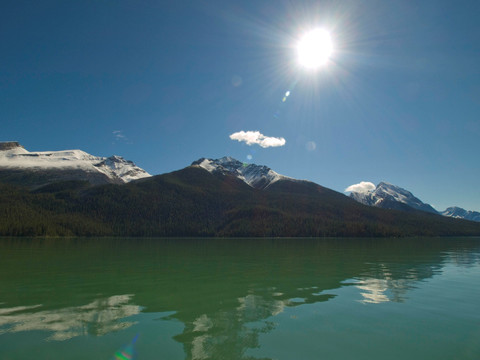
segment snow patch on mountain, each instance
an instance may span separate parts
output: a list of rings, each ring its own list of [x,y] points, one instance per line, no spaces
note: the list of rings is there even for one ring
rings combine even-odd
[[[128,182],[152,176],[144,170],[135,165],[132,161],[125,159],[119,156],[114,155],[107,158],[95,165],[98,169],[110,177],[119,178],[123,180],[124,182]]]
[[[437,212],[429,205],[424,203],[413,195],[412,193],[400,187],[385,182],[381,182],[377,187],[375,191],[376,196],[380,198],[389,198],[394,200],[408,205],[412,207],[420,210],[432,212]]]
[[[235,176],[254,188],[263,189],[280,180],[287,180],[285,179],[296,181],[296,180],[277,173],[266,166],[243,163],[231,157],[224,157],[220,159],[210,159],[202,158],[192,163],[192,166],[198,166],[212,173],[220,173],[225,175],[227,174]]]
[[[192,165],[197,165],[212,173],[217,170],[218,166],[212,165],[213,161],[208,159],[204,159],[198,164],[193,163]]]
[[[80,150],[49,151],[41,152],[30,152],[16,142],[4,142],[0,144],[0,169],[18,169],[35,171],[48,170],[80,170],[89,173],[101,173],[105,175],[114,182],[124,183],[151,176],[151,175],[130,161],[126,160],[119,156],[104,157],[94,156]]]

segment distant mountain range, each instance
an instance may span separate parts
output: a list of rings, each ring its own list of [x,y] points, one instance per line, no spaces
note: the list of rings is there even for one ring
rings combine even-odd
[[[384,182],[380,182],[373,191],[365,192],[351,192],[350,196],[357,201],[366,205],[387,209],[393,209],[407,211],[414,209],[450,217],[460,218],[473,221],[480,221],[480,212],[470,211],[457,207],[449,207],[445,211],[441,212],[436,211],[431,205],[424,203],[410,192],[400,187]],[[298,182],[305,181],[291,178],[277,173],[268,167],[251,164],[243,163],[231,157],[224,157],[216,160],[203,158],[193,162],[191,166],[198,166],[203,168],[212,173],[227,174],[234,176],[251,186],[258,189],[264,189],[279,180],[286,180]]]
[[[395,209],[399,210],[410,211],[414,209],[445,216],[464,219],[474,221],[480,221],[480,212],[470,211],[457,207],[450,207],[443,211],[439,212],[434,209],[431,205],[424,203],[416,197],[410,192],[400,187],[385,182],[381,182],[372,190],[359,192],[353,191],[351,192],[350,197],[363,204],[386,209]]]
[[[393,236],[480,235],[480,223],[437,215],[406,191],[387,184],[377,187],[376,195],[363,196],[372,206],[367,206],[341,193],[331,190],[309,181],[293,179],[279,174],[267,167],[244,163],[229,157],[218,159],[199,159],[186,168],[167,174],[152,176],[131,162],[116,156],[107,158],[92,156],[80,150],[49,152],[29,152],[16,142],[0,143],[0,213],[0,235],[25,236],[254,236]],[[394,204],[389,208],[379,208],[378,204]]]
[[[460,218],[468,220],[480,222],[480,212],[472,211],[468,211],[462,208],[458,207],[450,207],[445,210],[445,211],[441,212],[442,215],[456,218]]]

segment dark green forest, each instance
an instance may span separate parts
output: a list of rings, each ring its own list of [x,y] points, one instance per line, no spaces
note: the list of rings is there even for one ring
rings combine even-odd
[[[284,180],[274,183],[265,190],[254,189],[233,176],[210,173],[198,167],[189,167],[182,170],[122,185],[106,185],[92,186],[88,181],[68,181],[53,183],[35,190],[9,183],[0,183],[0,236],[135,236],[142,237],[165,236],[271,237],[328,237],[332,236],[349,237],[376,236],[380,237],[474,235],[480,235],[480,223],[450,218],[419,211],[388,210],[365,206],[339,193],[310,182]]]

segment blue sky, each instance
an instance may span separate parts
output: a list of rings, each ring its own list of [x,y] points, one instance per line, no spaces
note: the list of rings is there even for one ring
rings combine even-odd
[[[341,192],[350,185],[364,181],[376,182],[385,181],[404,187],[440,210],[455,205],[471,210],[480,210],[480,161],[480,26],[478,22],[480,1],[368,1],[236,1],[220,0],[198,1],[131,1],[117,0],[41,1],[3,0],[0,5],[0,110],[1,140],[17,140],[31,151],[78,149],[100,156],[121,155],[155,175],[183,168],[200,157],[216,158],[228,155],[243,161],[266,165],[284,175],[312,181]],[[316,72],[298,66],[295,44],[305,31],[320,27],[331,31],[334,48],[329,64]],[[266,136],[286,139],[284,146],[264,148],[229,139],[230,135],[241,131],[257,131]],[[286,101],[281,102],[287,90],[291,92]]]

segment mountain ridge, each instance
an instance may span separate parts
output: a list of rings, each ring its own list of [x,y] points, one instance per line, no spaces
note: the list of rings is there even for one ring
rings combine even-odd
[[[411,212],[383,209],[363,205],[343,194],[311,182],[281,179],[262,189],[250,186],[245,181],[230,173],[211,172],[199,166],[189,166],[183,169],[122,184],[108,184],[93,186],[84,181],[60,181],[33,191],[24,186],[17,186],[0,182],[0,236],[96,236],[173,237],[177,236],[254,237],[363,237],[374,236],[389,237],[422,236],[480,235],[480,223],[445,217],[416,210]]]
[[[95,185],[110,183],[120,184],[151,176],[144,170],[135,165],[132,161],[126,160],[120,156],[101,157],[92,155],[77,149],[73,150],[30,152],[23,147],[19,142],[12,141],[10,142],[0,142],[0,178],[13,183],[25,183],[25,179],[29,179],[26,184],[32,187],[40,187],[56,181],[69,180],[85,180]]]
[[[454,206],[455,207],[450,207],[439,213],[445,216],[448,216],[456,218],[460,218],[468,220],[480,222],[480,212],[474,211],[466,210],[462,208]]]
[[[349,211],[356,208],[345,195],[309,181],[299,180],[282,175],[263,165],[243,163],[228,156],[218,159],[200,158],[184,169],[197,169],[202,171],[196,179],[190,179],[191,183],[182,182],[174,184],[181,187],[179,191],[201,193],[219,209],[223,206],[211,198],[215,192],[222,191],[231,186],[244,195],[245,199],[238,199],[238,203],[248,209],[255,208],[267,217],[273,217],[273,223],[278,224],[278,218],[293,218],[298,215],[290,214],[290,208],[283,208],[283,203],[290,203],[292,208],[301,209],[307,203],[312,212],[321,210],[307,197],[317,198],[321,201],[327,201],[324,205],[329,211],[322,210],[325,217],[333,221],[332,213],[340,219],[351,221],[356,224],[357,231],[349,230],[343,234],[377,234],[376,225],[371,223],[365,228],[366,219],[359,215],[363,226],[347,218],[351,215]],[[91,155],[81,150],[30,152],[17,142],[2,142],[0,146],[0,182],[26,186],[31,190],[40,190],[37,194],[53,194],[76,193],[75,197],[80,200],[86,193],[93,194],[96,190],[86,190],[86,184],[96,187],[108,184],[122,185],[147,183],[151,180],[159,177],[170,178],[179,172],[152,176],[132,162],[115,155],[107,158]],[[353,193],[349,196],[355,200],[366,205],[412,213],[416,217],[419,211],[439,215],[432,207],[422,202],[407,190],[382,181],[373,192]],[[236,214],[240,218],[250,217],[249,212],[241,210],[233,203],[228,214]],[[262,211],[255,204],[266,197],[272,199]],[[304,223],[305,219],[316,218],[317,214],[301,212],[303,219],[298,222]],[[457,209],[455,213],[447,214],[452,217],[462,218],[462,214],[470,214]],[[224,189],[211,188],[209,181],[220,182]],[[401,228],[391,234],[404,234]],[[191,186],[202,178],[202,185]],[[122,188],[115,188],[114,192],[123,193]],[[301,234],[305,235],[309,233],[296,233],[290,229],[288,233]],[[228,221],[236,223],[236,219],[232,216]],[[357,209],[358,214],[364,213],[365,209]],[[271,229],[271,234],[278,234],[275,229]],[[330,230],[321,234],[339,232]],[[202,216],[210,217],[206,210]],[[166,183],[162,183],[161,187],[170,186]],[[190,202],[182,197],[179,201]],[[223,214],[217,213],[218,218],[222,218]],[[187,211],[182,206],[180,212]],[[198,201],[204,201],[197,195]],[[153,187],[154,193],[159,190]],[[312,224],[307,227],[313,230]],[[337,204],[337,209],[331,204]],[[385,225],[391,230],[391,225]],[[199,206],[192,206],[192,210]],[[217,229],[212,233],[219,233]]]

